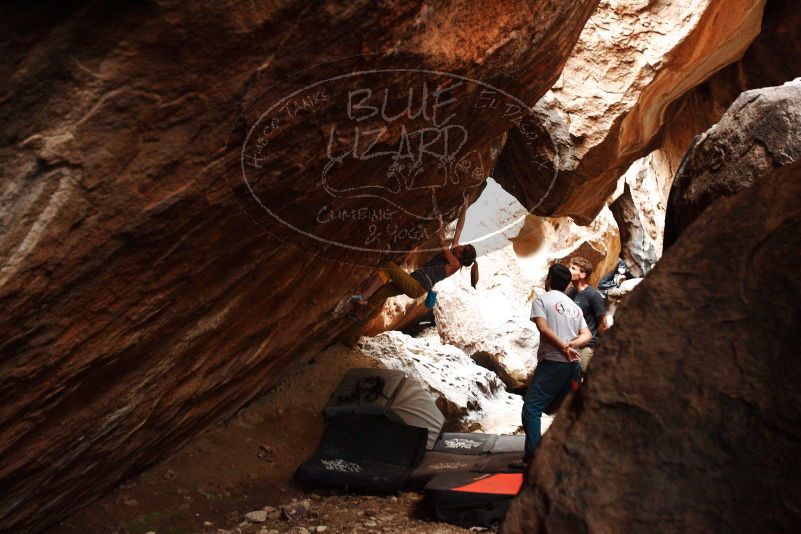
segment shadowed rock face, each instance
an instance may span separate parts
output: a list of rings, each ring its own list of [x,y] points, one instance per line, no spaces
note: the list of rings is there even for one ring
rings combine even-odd
[[[734,81],[738,82],[740,88],[735,95],[741,91],[761,87],[774,86],[801,76],[801,42],[796,38],[801,28],[801,11],[797,10],[798,4],[792,0],[766,0],[760,35],[751,45],[741,60],[723,70],[710,81],[717,83],[715,92],[722,93],[721,81],[714,78],[728,78],[730,87],[734,86]]]
[[[584,388],[561,410],[533,460],[526,488],[512,505],[503,533],[563,532],[788,532],[801,523],[801,459],[801,395],[796,385],[801,378],[801,356],[793,332],[801,331],[798,306],[801,235],[801,164],[771,170],[751,188],[712,204],[632,293],[619,313],[620,320],[596,350]],[[738,281],[721,292],[719,281]]]
[[[618,179],[634,161],[650,152],[658,142],[666,123],[670,122],[669,106],[719,70],[739,58],[759,32],[764,0],[694,0],[685,2],[621,2],[603,1],[588,22],[557,83],[537,105],[531,124],[511,131],[493,176],[528,208],[541,215],[569,215],[582,224],[590,223],[613,192]]]
[[[667,209],[665,233],[665,247],[673,244],[681,233],[711,204],[720,197],[731,195],[749,187],[776,167],[801,160],[801,79],[780,86],[749,91],[741,94],[717,124],[700,136],[688,153],[674,180]]]
[[[103,2],[4,5],[0,10],[0,167],[0,310],[0,529],[35,531],[45,528],[145,466],[160,459],[211,422],[227,416],[275,383],[290,365],[319,351],[343,328],[344,302],[352,289],[386,253],[355,252],[326,243],[369,238],[369,224],[317,224],[327,140],[345,155],[349,140],[340,127],[349,90],[400,88],[387,113],[403,108],[409,87],[419,96],[425,81],[430,89],[456,78],[396,70],[409,67],[450,72],[507,87],[522,87],[526,106],[534,103],[553,82],[597,0],[496,3],[453,0],[432,8],[421,1],[337,4],[222,2],[206,4],[155,2],[114,5]],[[430,196],[407,187],[406,205],[420,208],[421,234],[397,236],[397,251],[412,247],[434,228],[436,211],[448,215],[486,176],[507,128],[492,112],[478,113],[465,103],[481,86],[467,83],[447,111],[471,132],[461,158],[430,209]],[[384,161],[342,158],[336,161],[330,187],[340,191],[350,178],[378,187],[391,180],[409,186],[412,168],[398,164],[390,177]],[[306,84],[367,68],[395,68],[379,78],[348,78],[343,83],[280,100]],[[315,229],[319,236],[305,237],[261,211],[247,188],[300,230]],[[396,121],[379,147],[398,146],[403,134]],[[433,95],[428,92],[428,113],[409,122],[410,129],[432,119]],[[353,198],[345,198],[338,213],[359,207]],[[294,73],[326,61],[337,61],[290,78]],[[412,214],[395,221],[400,229],[409,225]],[[278,115],[261,115],[279,101]],[[518,80],[509,83],[496,74],[504,71]],[[365,128],[376,126],[375,116],[365,118]],[[250,172],[248,185],[241,178],[242,168]],[[419,181],[437,176],[428,168]]]

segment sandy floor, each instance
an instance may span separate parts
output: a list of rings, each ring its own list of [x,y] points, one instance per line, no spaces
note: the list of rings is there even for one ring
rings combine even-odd
[[[419,496],[411,494],[389,497],[315,496],[313,500],[291,481],[295,468],[316,450],[324,429],[321,411],[330,394],[349,368],[377,366],[374,361],[336,344],[307,365],[293,372],[275,389],[239,412],[232,420],[214,427],[188,444],[165,461],[149,469],[55,527],[51,532],[61,534],[111,533],[217,533],[219,528],[232,532],[304,532],[300,527],[325,526],[325,532],[468,532],[463,529],[426,521],[427,514],[419,510]],[[278,510],[293,499],[312,501],[314,513],[304,520],[290,521],[278,517],[261,525],[245,521],[245,514],[271,506]]]
[[[316,450],[324,429],[321,411],[329,396],[348,368],[376,366],[373,360],[336,345],[290,375],[274,390],[241,410],[232,420],[214,427],[189,443],[165,461],[149,469],[53,529],[54,533],[156,532],[160,534],[175,532],[201,532],[205,521],[221,526],[235,524],[241,520],[242,513],[272,504],[279,504],[292,497],[302,497],[302,492],[290,483],[296,467]]]

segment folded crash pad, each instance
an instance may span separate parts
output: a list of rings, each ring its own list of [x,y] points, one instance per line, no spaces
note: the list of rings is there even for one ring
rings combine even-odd
[[[383,416],[393,421],[413,426],[423,427],[428,430],[427,448],[433,448],[445,421],[433,398],[418,382],[399,370],[372,368],[350,369],[331,396],[323,411],[327,418],[342,414]]]
[[[400,491],[408,475],[420,462],[425,451],[427,439],[427,429],[398,423],[381,416],[339,415],[331,418],[317,452],[299,467],[295,475],[298,481],[308,486],[358,490],[380,493]]]

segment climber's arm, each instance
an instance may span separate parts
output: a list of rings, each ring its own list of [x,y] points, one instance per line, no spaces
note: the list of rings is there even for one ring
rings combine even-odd
[[[469,201],[465,197],[464,201],[455,230],[454,235],[451,241],[451,246],[458,246],[460,238],[464,225]]]

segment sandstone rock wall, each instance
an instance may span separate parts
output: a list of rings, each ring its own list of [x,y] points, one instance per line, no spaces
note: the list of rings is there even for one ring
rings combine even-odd
[[[513,129],[497,166],[496,176],[504,187],[518,176],[526,176],[530,181],[508,186],[526,207],[549,214],[568,215],[585,224],[592,220],[615,189],[617,180],[635,160],[648,154],[659,142],[660,135],[669,118],[669,106],[719,70],[739,58],[759,32],[764,0],[702,0],[682,2],[620,2],[602,1],[589,21],[559,80],[537,106],[540,123],[535,131],[539,141],[533,149],[520,142],[521,133]],[[526,166],[521,163],[532,160],[539,164]]]
[[[327,244],[335,239],[368,237],[369,228],[328,225],[310,245],[285,226],[258,219],[242,180],[242,145],[264,109],[311,80],[328,78],[360,68],[407,67],[455,72],[475,78],[506,71],[528,87],[532,105],[553,82],[597,0],[501,3],[445,2],[434,8],[423,2],[316,4],[291,0],[269,4],[232,1],[203,4],[185,2],[4,4],[0,9],[0,169],[0,413],[0,529],[39,531],[181,445],[211,422],[223,418],[277,382],[290,365],[319,351],[343,328],[344,300],[366,273],[360,265],[376,265],[387,255],[348,253]],[[258,174],[253,194],[270,193],[284,216],[304,216],[315,197],[326,152],[310,153],[310,145],[323,142],[331,117],[321,110],[309,120],[310,109],[320,101],[299,99],[285,113],[308,121],[273,138],[266,125],[256,145],[271,144],[261,160],[251,153]],[[475,158],[490,161],[505,132],[496,124],[478,127],[470,142]],[[439,201],[442,212],[461,204],[462,190],[446,188]],[[408,87],[414,80],[399,71],[382,78],[382,86]],[[370,166],[354,163],[341,171],[340,178],[370,175]],[[472,129],[479,117],[471,108],[456,110]],[[417,244],[419,237],[405,236],[403,246]]]
[[[777,86],[801,76],[801,43],[795,38],[801,31],[801,14],[792,0],[768,0],[765,5],[760,33],[740,60],[726,67],[673,103],[668,109],[659,147],[643,158],[634,162],[625,174],[625,180],[631,188],[637,209],[644,218],[645,228],[652,239],[658,258],[663,248],[662,241],[665,224],[664,220],[671,184],[694,137],[704,132],[719,121],[728,108],[743,91],[764,87]],[[642,196],[642,191],[651,193]]]

